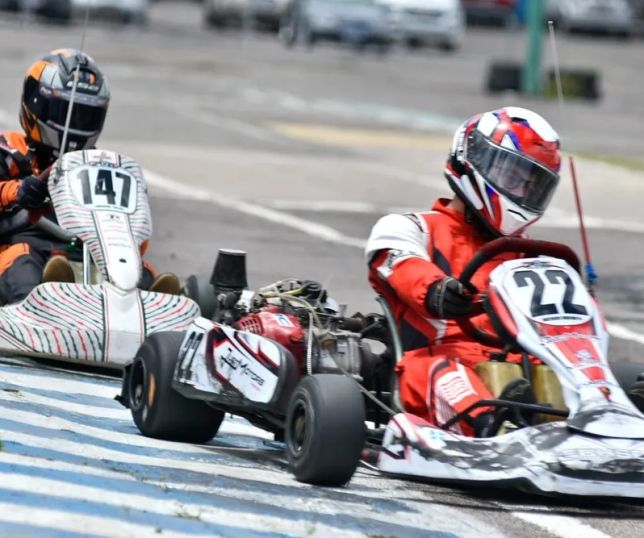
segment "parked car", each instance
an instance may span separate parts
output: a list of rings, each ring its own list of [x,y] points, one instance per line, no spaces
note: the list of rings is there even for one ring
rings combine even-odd
[[[293,0],[288,6],[280,26],[280,36],[286,45],[291,46],[299,42],[311,46],[316,42],[322,40],[330,40],[349,43],[359,46],[370,44],[375,44],[379,46],[381,51],[386,51],[394,38],[388,21],[386,8],[375,0]]]
[[[147,19],[148,0],[72,0],[72,6],[74,17],[81,17],[84,15],[88,2],[90,11],[92,17],[99,17],[117,20],[127,23],[132,23],[143,24]]]
[[[387,11],[390,24],[396,39],[408,45],[413,46],[428,44],[434,44],[445,50],[453,50],[459,48],[463,40],[465,25],[464,13],[459,0],[380,0]]]
[[[203,5],[203,10],[204,20],[207,26],[222,28],[229,25],[240,25],[245,22],[264,24],[278,31],[281,20],[289,0],[204,0]]]
[[[54,20],[61,21],[66,21],[70,19],[72,15],[72,0],[0,0],[0,10],[4,10],[28,13]]]
[[[565,31],[586,31],[629,36],[634,32],[635,22],[633,9],[627,0],[546,0],[546,16],[555,22],[559,29]]]
[[[516,19],[516,0],[461,0],[465,13],[467,24],[492,23],[506,27],[512,25]]]

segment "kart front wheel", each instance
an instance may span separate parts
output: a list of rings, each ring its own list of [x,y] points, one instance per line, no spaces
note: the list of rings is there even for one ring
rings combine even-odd
[[[287,456],[290,468],[297,480],[307,483],[324,486],[341,486],[349,481],[357,468],[365,439],[365,408],[363,398],[355,381],[343,375],[327,374],[317,374],[303,378],[295,390],[289,402],[285,432]]]
[[[207,275],[200,274],[198,275],[190,275],[186,280],[183,291],[184,295],[196,302],[200,309],[201,316],[212,320],[216,310],[216,300],[215,291],[210,279]]]
[[[137,352],[131,368],[129,386],[129,405],[134,421],[139,429],[145,436],[174,441],[197,443],[206,443],[215,436],[224,418],[224,412],[214,409],[203,401],[184,397],[171,386],[180,347],[184,336],[183,332],[160,332],[148,336]]]

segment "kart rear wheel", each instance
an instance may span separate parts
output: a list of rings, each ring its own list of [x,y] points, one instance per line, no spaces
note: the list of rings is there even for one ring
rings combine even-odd
[[[611,361],[609,364],[612,372],[623,389],[627,394],[631,388],[639,378],[644,378],[644,364],[636,362],[616,361]]]
[[[297,480],[307,483],[324,486],[341,486],[349,481],[357,468],[365,439],[365,408],[363,398],[355,381],[343,375],[329,374],[318,374],[305,377],[300,381],[289,402],[285,432],[287,456],[290,468]]]
[[[190,275],[186,280],[184,287],[184,295],[196,302],[199,307],[201,312],[201,316],[211,320],[215,314],[216,306],[216,300],[214,288],[210,282],[210,278],[202,274],[197,275]]]
[[[145,436],[173,441],[197,443],[206,443],[215,436],[223,420],[225,413],[211,407],[203,401],[184,397],[171,386],[179,350],[184,336],[183,332],[160,332],[148,336],[138,351],[132,365],[130,374],[129,405],[134,421],[139,429]]]

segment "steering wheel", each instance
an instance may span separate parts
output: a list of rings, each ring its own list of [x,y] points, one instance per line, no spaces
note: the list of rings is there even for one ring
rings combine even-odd
[[[479,294],[479,290],[472,284],[472,278],[484,264],[492,259],[497,255],[510,252],[535,257],[541,255],[545,255],[564,260],[578,272],[582,269],[579,259],[575,252],[569,247],[560,243],[522,238],[502,237],[489,242],[478,251],[466,265],[458,279],[464,287],[474,294]],[[474,324],[471,317],[457,318],[458,325],[466,335],[485,345],[502,349],[506,346],[505,342],[497,335],[484,330]]]

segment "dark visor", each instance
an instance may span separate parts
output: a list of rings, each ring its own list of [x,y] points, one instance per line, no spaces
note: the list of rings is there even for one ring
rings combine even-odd
[[[521,207],[536,213],[543,213],[550,201],[559,180],[558,174],[544,166],[513,151],[495,144],[475,129],[468,138],[465,157],[474,169],[486,179],[492,186]]]
[[[107,108],[104,99],[95,98],[97,105],[87,103],[87,96],[82,96],[84,102],[74,102],[70,124],[71,131],[80,131],[88,133],[101,132],[105,120]],[[34,111],[38,117],[43,119],[47,123],[54,124],[61,127],[65,125],[69,105],[69,101],[65,98],[58,96],[45,95],[41,94],[37,104],[39,111]]]

